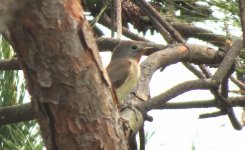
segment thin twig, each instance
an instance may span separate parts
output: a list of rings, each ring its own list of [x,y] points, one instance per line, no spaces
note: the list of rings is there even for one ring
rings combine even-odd
[[[162,36],[166,41],[168,43],[174,43],[172,42],[176,40],[172,39],[171,35],[169,33],[157,20],[153,17],[149,15],[149,17],[152,21],[152,22],[157,30],[159,31]]]
[[[222,111],[218,111],[216,112],[208,113],[199,115],[199,119],[204,119],[209,118],[222,116],[226,115],[226,113]]]
[[[163,18],[161,16],[155,9],[144,0],[133,0],[135,4],[139,6],[141,9],[146,11],[147,9],[147,13],[145,13],[149,16],[151,16],[157,20],[169,33],[170,36],[171,34],[172,39],[175,40],[180,43],[184,43],[186,42],[179,33],[180,32],[178,32]]]
[[[197,109],[201,108],[205,108],[220,107],[215,99],[210,99],[208,100],[192,100],[185,102],[170,102],[163,104],[159,106],[159,109],[192,109],[196,108]],[[244,99],[245,97],[243,96],[241,97],[231,97],[228,99],[233,107],[244,107],[245,103]]]
[[[195,75],[200,79],[205,79],[205,77],[203,73],[198,70],[195,66],[191,64],[186,62],[182,62],[183,65]]]
[[[123,35],[124,35],[129,38],[133,40],[142,41],[150,41],[148,40],[143,37],[139,36],[139,35],[134,33],[130,31],[125,27],[122,27],[122,31]],[[103,14],[100,19],[99,22],[100,23],[105,26],[109,28],[111,28],[111,26],[113,22],[106,14]]]
[[[114,0],[115,5],[114,3],[115,8],[114,11],[116,19],[116,26],[117,38],[120,39],[121,39],[122,33],[122,4],[121,0]]]
[[[200,69],[201,69],[203,74],[204,74],[206,78],[211,78],[212,77],[212,73],[207,69],[205,65],[201,64],[203,65],[198,65]]]
[[[245,90],[245,84],[238,80],[233,76],[231,76],[230,79],[233,83],[237,85],[240,89]]]

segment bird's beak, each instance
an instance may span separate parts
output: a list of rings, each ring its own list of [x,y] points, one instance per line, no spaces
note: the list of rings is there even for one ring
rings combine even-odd
[[[135,58],[137,61],[138,63],[140,60],[140,59],[147,50],[152,49],[152,47],[151,47],[141,46],[143,47],[139,47],[141,48],[139,49],[136,57]]]
[[[143,47],[140,51],[141,56],[142,55],[147,51],[152,49],[154,47],[146,46],[148,47]]]

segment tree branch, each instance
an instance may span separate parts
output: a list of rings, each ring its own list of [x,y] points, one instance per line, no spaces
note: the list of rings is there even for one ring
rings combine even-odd
[[[122,4],[121,0],[113,0],[115,8],[114,10],[116,22],[115,20],[116,24],[116,26],[117,38],[120,39],[121,39],[122,33]]]
[[[19,70],[20,68],[20,67],[19,63],[17,59],[13,59],[9,60],[0,60],[0,70]]]
[[[226,54],[222,62],[219,66],[219,67],[213,76],[212,79],[218,83],[218,85],[222,84],[223,82],[222,89],[222,93],[220,94],[217,89],[212,89],[211,93],[212,92],[217,100],[221,103],[221,110],[228,114],[228,116],[234,128],[238,130],[241,130],[242,128],[239,122],[235,116],[235,114],[231,105],[227,98],[228,97],[227,90],[227,84],[225,80],[229,80],[228,79],[231,74],[231,70],[233,65],[235,61],[236,56],[240,53],[239,52],[243,47],[243,41],[241,40],[236,40],[232,46]]]
[[[178,32],[163,18],[161,16],[156,10],[145,1],[143,0],[133,0],[133,2],[137,5],[143,10],[147,10],[146,16],[147,15],[148,15],[157,20],[166,30],[170,36],[171,36],[172,40],[177,41],[179,43],[184,43],[186,42]]]
[[[216,100],[217,99],[212,99],[208,100],[191,100],[187,102],[170,102],[160,105],[158,109],[193,109],[206,108],[210,108],[214,107],[218,108],[219,106]],[[245,96],[240,96],[242,97],[231,97],[228,99],[233,107],[243,107],[245,106],[245,102],[244,100]]]
[[[236,40],[225,56],[224,59],[221,64],[220,64],[218,69],[213,76],[212,79],[218,82],[219,83],[221,83],[224,79],[229,70],[233,64],[237,55],[239,54],[239,52],[243,47],[243,41],[241,40]]]
[[[217,87],[217,83],[207,79],[206,80],[202,79],[198,79],[200,80],[187,81],[179,84],[171,88],[165,92],[157,96],[156,96],[145,102],[140,105],[139,104],[139,108],[143,110],[145,112],[147,112],[153,109],[159,109],[159,107],[171,99],[177,97],[177,96],[189,91],[194,90],[198,90],[196,89],[203,90],[208,89],[215,88]]]
[[[15,105],[13,106],[8,106],[0,108],[0,126],[12,123],[17,123],[23,121],[27,121],[35,119],[35,115],[30,103],[26,103],[26,104]]]
[[[124,35],[129,38],[133,40],[142,41],[150,41],[148,40],[143,37],[139,36],[139,35],[132,32],[127,29],[126,27],[122,26],[122,31],[123,35]],[[99,20],[99,24],[100,23],[106,27],[110,28],[112,24],[112,22],[110,18],[105,14],[103,14]]]
[[[107,38],[101,37],[102,38],[98,38],[96,41],[99,48],[100,52],[108,51],[112,51],[117,44],[121,41],[125,41],[127,40],[122,40],[111,38]],[[0,60],[0,70],[19,70],[21,69],[18,61],[17,58],[16,59],[6,60]],[[156,44],[152,42],[145,42],[146,45],[154,48],[146,52],[146,55],[149,55],[161,49],[165,49],[167,46],[159,44]]]
[[[245,84],[238,80],[233,76],[231,76],[230,79],[233,83],[237,85],[240,89],[245,90]]]
[[[184,62],[188,62],[200,64],[210,63],[211,64],[218,64],[222,59],[223,55],[220,55],[219,51],[215,51],[215,50],[206,46],[200,46],[188,44],[183,44],[185,45],[180,45],[172,46],[160,51],[154,53],[149,56],[148,57],[141,65],[141,71],[142,69],[140,80],[137,85],[133,93],[140,99],[147,101],[150,93],[149,84],[152,76],[154,72],[158,69],[167,67],[168,65],[183,61]]]
[[[227,113],[221,110],[218,111],[210,113],[203,114],[199,115],[199,119],[203,119],[215,117],[223,116],[227,114]]]
[[[34,113],[31,106],[31,103],[25,103],[27,104],[23,104],[5,107],[0,108],[0,126],[3,125],[20,122],[23,121],[29,121],[35,119],[36,119],[35,111]],[[173,102],[165,103],[159,106],[158,109],[187,109],[200,108],[204,108],[219,107],[214,99],[210,99],[212,100],[198,100],[200,101],[195,100],[186,102]],[[242,97],[230,97],[229,100],[230,101],[232,106],[235,107],[244,107],[245,105],[245,100],[244,102],[245,96],[240,96]]]
[[[159,29],[161,34],[164,36],[162,37],[166,37],[167,41],[170,41],[170,37],[173,43],[174,41],[180,43],[186,43],[186,40],[182,37],[180,33],[173,28],[171,24],[170,24],[163,18],[161,16],[152,6],[143,0],[136,0],[138,1],[133,1],[143,10],[148,10],[148,11],[147,15],[150,17],[157,29]],[[199,71],[192,66],[193,65],[185,62],[183,62],[184,66],[185,66],[198,77],[203,78],[202,72]],[[209,71],[204,67],[202,67],[202,70],[207,70],[207,71],[204,72],[208,72]],[[201,67],[200,65],[199,67]]]

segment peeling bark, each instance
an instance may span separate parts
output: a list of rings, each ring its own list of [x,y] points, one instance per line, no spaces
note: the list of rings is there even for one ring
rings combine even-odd
[[[83,11],[79,0],[66,1],[56,0],[50,1],[46,0],[42,0],[25,9],[25,13],[20,16],[17,21],[9,26],[10,37],[24,73],[27,84],[28,90],[31,96],[33,110],[37,117],[47,149],[97,149],[120,150],[127,149],[127,142],[124,135],[122,127],[122,121],[118,112],[117,105],[115,98],[112,94],[111,86],[109,80],[100,60],[97,47],[90,27],[83,15]]]

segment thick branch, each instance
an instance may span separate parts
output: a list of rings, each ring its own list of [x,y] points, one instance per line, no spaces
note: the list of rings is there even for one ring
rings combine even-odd
[[[20,66],[17,59],[12,59],[10,60],[0,60],[0,70],[19,70],[20,68]]]
[[[28,104],[23,104],[11,106],[8,106],[0,108],[0,126],[12,123],[17,123],[23,121],[27,121],[35,119],[35,115],[30,103],[26,103]]]
[[[139,83],[138,83],[135,91],[134,92],[136,96],[143,100],[147,100],[149,97],[149,84],[152,76],[154,72],[158,69],[167,67],[169,65],[174,64],[181,61],[194,63],[201,64],[206,64],[208,63],[213,64],[217,64],[221,61],[223,56],[219,54],[220,53],[206,46],[202,46],[192,45],[184,44],[186,45],[180,45],[169,47],[161,51],[156,52],[150,55],[141,65],[141,69],[142,71]]]

